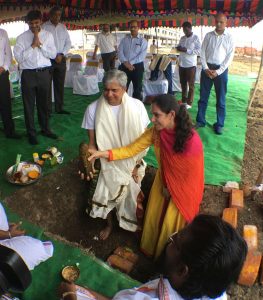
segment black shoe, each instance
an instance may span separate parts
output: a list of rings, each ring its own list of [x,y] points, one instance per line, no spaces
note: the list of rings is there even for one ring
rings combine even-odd
[[[30,136],[29,135],[28,140],[31,145],[37,145],[38,143],[38,141],[36,137],[34,136]]]
[[[204,124],[197,122],[196,123],[194,127],[196,129],[203,127],[205,127],[205,124]]]
[[[219,126],[217,126],[217,123],[214,123],[213,126],[214,132],[218,135],[222,135],[223,133],[223,128]]]
[[[70,115],[71,113],[70,112],[65,110],[63,110],[55,112],[58,114],[65,114]]]
[[[7,133],[6,138],[13,139],[20,139],[21,137],[21,136],[15,133],[11,133],[13,134],[8,134]]]
[[[50,131],[45,132],[47,131],[41,131],[41,135],[42,135],[49,138],[53,139],[57,139],[58,137],[56,134]]]

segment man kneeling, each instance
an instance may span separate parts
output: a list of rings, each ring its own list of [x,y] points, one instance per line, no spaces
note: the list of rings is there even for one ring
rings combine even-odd
[[[88,130],[89,145],[82,144],[80,147],[80,152],[88,152],[88,149],[109,149],[124,146],[129,144],[143,133],[149,123],[150,123],[147,112],[143,104],[137,99],[129,97],[126,92],[127,77],[124,72],[117,70],[111,70],[105,74],[103,81],[104,89],[102,97],[87,107],[83,120],[82,127]],[[90,216],[94,218],[100,218],[107,219],[107,226],[100,233],[100,239],[104,240],[108,238],[112,230],[112,211],[116,208],[119,225],[123,229],[135,232],[139,226],[137,217],[142,215],[142,206],[141,202],[143,197],[140,187],[142,179],[145,173],[146,164],[142,159],[146,153],[145,151],[134,157],[120,161],[108,162],[104,159],[100,159],[101,168],[94,194],[91,200],[91,207]],[[89,180],[92,174],[82,174],[82,176]]]

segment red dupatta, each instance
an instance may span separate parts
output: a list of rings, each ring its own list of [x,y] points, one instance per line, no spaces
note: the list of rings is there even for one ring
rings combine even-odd
[[[199,211],[199,206],[203,198],[204,184],[204,158],[202,142],[198,134],[194,130],[192,131],[193,135],[186,143],[185,150],[181,153],[174,152],[173,148],[175,137],[175,130],[164,129],[160,131],[160,151],[162,170],[163,180],[176,206],[187,222],[191,222],[191,221]]]

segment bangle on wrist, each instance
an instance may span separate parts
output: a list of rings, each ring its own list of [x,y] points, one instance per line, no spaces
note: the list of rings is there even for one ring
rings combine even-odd
[[[62,299],[66,299],[64,298],[67,297],[69,295],[75,295],[76,297],[76,292],[70,291],[66,292],[65,291],[62,295]]]
[[[13,238],[12,237],[11,233],[9,232],[11,231],[8,231],[9,239]]]

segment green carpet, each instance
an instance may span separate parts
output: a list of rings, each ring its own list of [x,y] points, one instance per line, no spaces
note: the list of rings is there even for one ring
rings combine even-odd
[[[43,230],[32,224],[23,220],[22,226],[26,231],[28,235],[41,239],[42,241],[51,240],[54,246],[54,252],[53,257],[36,267],[32,272],[32,282],[30,286],[23,295],[21,299],[30,300],[48,300],[58,299],[56,291],[58,286],[62,279],[61,275],[61,271],[64,266],[79,264],[80,276],[76,283],[82,286],[88,287],[106,296],[111,297],[118,291],[124,289],[131,288],[139,285],[139,282],[134,280],[120,272],[111,268],[105,263],[90,255],[84,254],[80,249],[72,247],[66,244],[54,240],[47,237],[43,234]],[[17,222],[21,220],[18,216],[12,213],[6,208],[9,222]]]
[[[207,127],[199,129],[198,131],[203,141],[205,152],[205,182],[208,184],[218,185],[228,180],[240,181],[241,167],[243,158],[246,127],[246,112],[251,84],[251,80],[245,77],[237,76],[229,76],[228,92],[227,97],[227,114],[224,134],[220,136],[213,134],[212,125],[216,121],[215,108],[215,95],[213,91],[209,101],[209,106],[207,112],[207,119],[208,123]],[[55,141],[38,135],[40,144],[36,146],[29,145],[27,139],[25,131],[22,102],[18,92],[13,104],[13,114],[17,131],[23,134],[23,138],[19,141],[6,139],[2,133],[0,133],[0,142],[1,146],[0,151],[0,196],[3,198],[19,188],[8,183],[5,179],[5,172],[7,168],[15,162],[16,154],[21,152],[22,156],[22,160],[31,160],[33,152],[43,153],[48,146],[56,146],[64,155],[64,163],[60,166],[52,167],[46,164],[43,169],[44,176],[62,166],[78,156],[78,146],[80,142],[87,139],[86,131],[80,128],[84,112],[88,104],[97,99],[99,95],[89,96],[72,95],[72,89],[65,89],[65,109],[71,111],[71,116],[53,114],[51,118],[51,129],[64,139],[60,141]],[[195,99],[193,108],[190,110],[193,120],[195,119],[199,94],[199,85],[196,85]],[[157,165],[152,148],[145,159],[149,164],[156,167]],[[151,108],[147,106],[148,113]],[[35,122],[38,129],[37,121],[37,117]]]
[[[224,131],[223,135],[215,135],[213,129],[213,125],[216,121],[216,101],[214,89],[212,90],[206,116],[207,126],[203,128],[199,128],[198,132],[203,142],[205,157],[205,184],[218,185],[223,184],[227,181],[241,181],[241,171],[244,152],[247,123],[247,110],[250,94],[250,90],[253,80],[243,76],[229,75],[228,89],[226,103],[226,117]],[[195,100],[193,108],[190,110],[193,121],[195,121],[197,110],[197,103],[199,99],[199,86],[198,84],[195,94]]]

